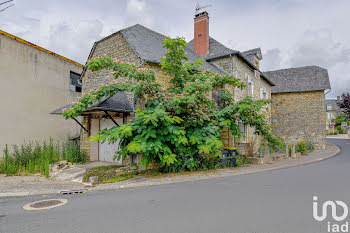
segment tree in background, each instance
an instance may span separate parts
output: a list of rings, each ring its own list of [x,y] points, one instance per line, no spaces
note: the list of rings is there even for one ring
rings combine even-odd
[[[270,143],[275,145],[282,143],[271,135],[267,120],[261,110],[271,100],[258,100],[254,101],[251,97],[247,97],[235,103],[232,93],[224,87],[229,86],[244,89],[245,84],[232,76],[225,74],[221,75],[208,70],[201,71],[202,60],[191,63],[186,62],[188,58],[183,50],[187,43],[181,38],[163,40],[163,45],[167,50],[165,56],[161,58],[161,69],[168,75],[170,82],[170,87],[165,87],[156,81],[155,72],[147,67],[141,68],[133,64],[105,57],[91,60],[87,65],[90,70],[97,71],[107,68],[113,72],[115,79],[122,77],[129,80],[122,82],[117,80],[106,85],[101,84],[99,88],[83,95],[71,108],[62,114],[67,118],[76,117],[91,104],[95,103],[105,96],[112,96],[119,91],[134,92],[136,97],[145,101],[145,110],[136,112],[136,120],[118,127],[101,130],[95,140],[107,141],[112,143],[120,139],[120,150],[115,154],[119,157],[135,154],[142,154],[142,164],[147,165],[155,161],[165,171],[193,170],[201,168],[209,162],[220,156],[223,143],[221,137],[221,130],[225,127],[229,128],[234,136],[241,137],[238,122],[242,122],[255,128],[255,133],[261,135]],[[209,94],[214,91],[220,91],[220,107]],[[130,82],[133,77],[136,83]]]
[[[346,116],[349,121],[350,119],[350,93],[348,92],[344,93],[343,93],[341,97],[341,100],[337,103],[341,110]]]

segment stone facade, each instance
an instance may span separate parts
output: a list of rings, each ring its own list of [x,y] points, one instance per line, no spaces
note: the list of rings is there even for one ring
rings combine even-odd
[[[136,64],[140,64],[141,60],[136,54],[127,42],[121,33],[119,32],[107,37],[96,43],[92,51],[91,59],[101,57],[108,56],[112,58],[116,58],[123,61],[131,62]],[[107,84],[114,80],[113,74],[108,70],[103,70],[96,72],[91,72],[90,70],[86,70],[86,71],[82,76],[82,81],[83,87],[82,92],[87,93],[91,90],[96,89],[102,84]],[[82,131],[81,136],[81,150],[87,154],[89,160],[91,155],[90,156],[91,147],[99,146],[95,143],[89,141],[89,135],[86,131]],[[83,120],[83,126],[87,129],[91,129],[91,123],[92,119],[99,119],[103,116],[99,115],[93,115],[91,116],[85,116]],[[132,97],[131,93],[126,93],[130,101],[132,101]],[[127,119],[128,122],[132,120],[130,114]],[[123,79],[121,77],[120,81]]]
[[[266,94],[265,98],[271,98],[271,85],[264,80],[260,75],[259,71],[255,70],[250,67],[241,59],[234,55],[232,57],[228,56],[210,61],[221,68],[226,72],[230,74],[232,69],[232,74],[247,84],[247,88],[242,90],[238,88],[227,87],[234,96],[235,100],[238,101],[249,95],[253,94],[254,98],[259,99],[260,97],[260,88],[262,88]],[[103,56],[107,56],[121,60],[132,62],[136,64],[141,64],[141,60],[133,50],[120,32],[118,32],[96,43],[91,58],[95,58]],[[87,70],[82,77],[83,85],[83,92],[87,93],[89,90],[98,88],[102,84],[107,84],[113,80],[113,76],[108,70],[104,70],[97,72],[92,72]],[[255,137],[253,129],[247,127],[245,139],[235,140],[228,129],[223,130],[222,135],[225,147],[231,147],[240,144],[239,149],[244,153],[245,149],[252,138]],[[170,87],[169,78],[160,68],[159,64],[145,62],[142,66],[148,66],[156,72],[156,80],[166,87]],[[81,137],[81,149],[89,155],[92,143],[88,141],[88,134],[83,130]],[[84,119],[84,127],[89,128],[91,123],[87,116]],[[271,108],[269,107],[263,110],[269,120],[270,118]],[[141,109],[144,107],[136,102],[136,109]],[[251,84],[248,83],[253,83],[254,87],[252,92]],[[131,121],[131,117],[129,116],[127,121]],[[131,96],[129,92],[129,97]]]
[[[118,32],[97,42],[93,49],[92,53],[91,58],[96,58],[106,56],[119,59],[119,60],[131,62],[135,64],[141,64],[141,60],[136,54],[120,32]],[[86,70],[86,71],[82,76],[83,89],[83,93],[87,93],[91,90],[96,89],[102,84],[107,84],[114,80],[113,74],[108,70],[102,70],[98,72],[91,72],[90,70]],[[159,65],[154,63],[143,63],[143,66],[151,67],[156,73],[156,80],[166,87],[168,87],[170,83],[168,78],[162,70],[161,70]],[[91,147],[98,146],[96,143],[89,141],[89,135],[86,131],[82,131],[81,136],[81,150],[87,154],[88,160],[92,156],[90,153]],[[97,114],[90,116],[85,116],[83,120],[83,126],[87,129],[91,129],[91,123],[92,119],[99,119],[103,116]],[[135,110],[140,110],[144,108],[143,104],[136,100]],[[132,102],[132,94],[127,92],[131,104]],[[127,122],[131,122],[132,118],[130,115],[127,118]],[[119,79],[122,81],[122,78]]]
[[[233,88],[228,85],[227,89],[231,90],[234,97],[235,101],[239,101],[248,96],[251,96],[256,99],[260,99],[262,97],[266,99],[271,98],[271,85],[265,80],[260,76],[260,71],[253,69],[249,66],[241,59],[235,55],[231,56],[233,57],[228,56],[217,58],[210,61],[225,71],[226,73],[231,74],[245,83],[247,87],[242,90],[239,88]],[[250,127],[244,126],[242,127],[246,127],[246,136],[239,139],[237,138],[234,139],[228,128],[223,130],[222,135],[225,148],[226,147],[231,147],[236,146],[241,153],[246,153],[249,143],[256,143],[255,148],[255,152],[261,142],[261,138],[254,134],[254,129]],[[267,106],[266,108],[262,110],[266,117],[269,122],[271,118],[271,106]],[[260,89],[262,89],[265,94],[264,96],[260,96]]]
[[[294,143],[301,140],[311,141],[315,144],[315,149],[325,149],[325,139],[326,133],[325,126],[326,122],[325,99],[325,95],[323,90],[319,91],[300,92],[272,94],[272,129],[274,135],[284,138],[287,143]]]

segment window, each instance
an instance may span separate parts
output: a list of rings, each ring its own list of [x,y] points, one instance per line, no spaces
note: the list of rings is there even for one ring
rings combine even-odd
[[[239,127],[241,134],[241,142],[245,143],[246,142],[247,142],[248,133],[248,129],[247,124],[242,124],[244,123],[240,121],[239,123]]]
[[[251,78],[247,73],[246,76],[248,80],[248,95],[250,95],[253,99],[254,97],[254,83],[253,83]]]
[[[328,113],[328,119],[332,119],[332,113]]]
[[[222,99],[222,93],[221,91],[222,87],[216,87],[212,92],[212,98],[217,104],[220,108],[224,108],[225,106],[225,104],[223,100]]]
[[[260,99],[264,99],[264,94],[266,94],[262,88],[260,88]]]
[[[332,110],[332,105],[328,104],[327,106],[327,110]]]
[[[82,91],[82,84],[80,79],[80,75],[71,71],[70,74],[70,84],[69,88],[71,91],[80,92]]]

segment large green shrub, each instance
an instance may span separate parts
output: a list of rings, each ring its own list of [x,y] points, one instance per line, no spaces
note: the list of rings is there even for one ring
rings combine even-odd
[[[161,58],[161,68],[169,77],[171,87],[164,87],[156,80],[154,70],[147,68],[141,68],[134,64],[124,62],[106,57],[89,61],[87,66],[92,72],[104,69],[110,69],[116,78],[125,77],[130,80],[126,82],[113,81],[107,85],[102,84],[97,90],[93,90],[88,93],[83,93],[82,97],[74,103],[70,109],[66,110],[63,114],[67,119],[77,116],[90,105],[100,100],[105,96],[112,96],[119,91],[134,92],[136,97],[145,101],[145,110],[137,112],[135,120],[122,126],[100,131],[98,136],[91,140],[107,141],[112,143],[121,138],[121,149],[117,156],[125,156],[135,154],[142,154],[142,164],[147,165],[155,161],[165,171],[195,170],[212,163],[217,161],[213,158],[221,156],[221,149],[223,145],[221,137],[221,132],[225,126],[237,137],[242,136],[237,122],[242,122],[255,128],[255,133],[263,136],[271,144],[280,144],[280,140],[272,136],[265,116],[261,110],[270,100],[255,100],[249,96],[235,103],[232,93],[225,87],[229,86],[243,89],[246,85],[236,78],[228,74],[220,74],[207,70],[201,71],[202,60],[191,63],[186,62],[188,58],[185,53],[184,49],[186,42],[180,38],[164,40],[163,44],[167,51],[165,56]],[[220,98],[215,101],[207,94],[218,90]],[[216,102],[224,104],[219,106]],[[133,78],[135,82],[131,82]]]

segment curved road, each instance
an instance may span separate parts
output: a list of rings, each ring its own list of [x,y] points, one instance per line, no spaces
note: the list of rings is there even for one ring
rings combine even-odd
[[[323,161],[301,166],[253,174],[190,182],[138,188],[95,192],[80,195],[64,196],[70,201],[65,205],[54,209],[39,211],[26,211],[21,207],[30,202],[50,198],[58,198],[56,195],[0,199],[0,233],[7,233],[18,232],[49,233],[53,232],[62,233],[84,232],[82,233],[127,232],[143,233],[172,232],[197,233],[201,232],[216,233],[276,233],[318,233],[327,232],[327,220],[323,222],[318,222],[314,220],[312,213],[313,196],[317,194],[320,206],[324,200],[342,200],[350,206],[350,140],[328,140],[328,142],[335,143],[342,149],[339,155]]]

